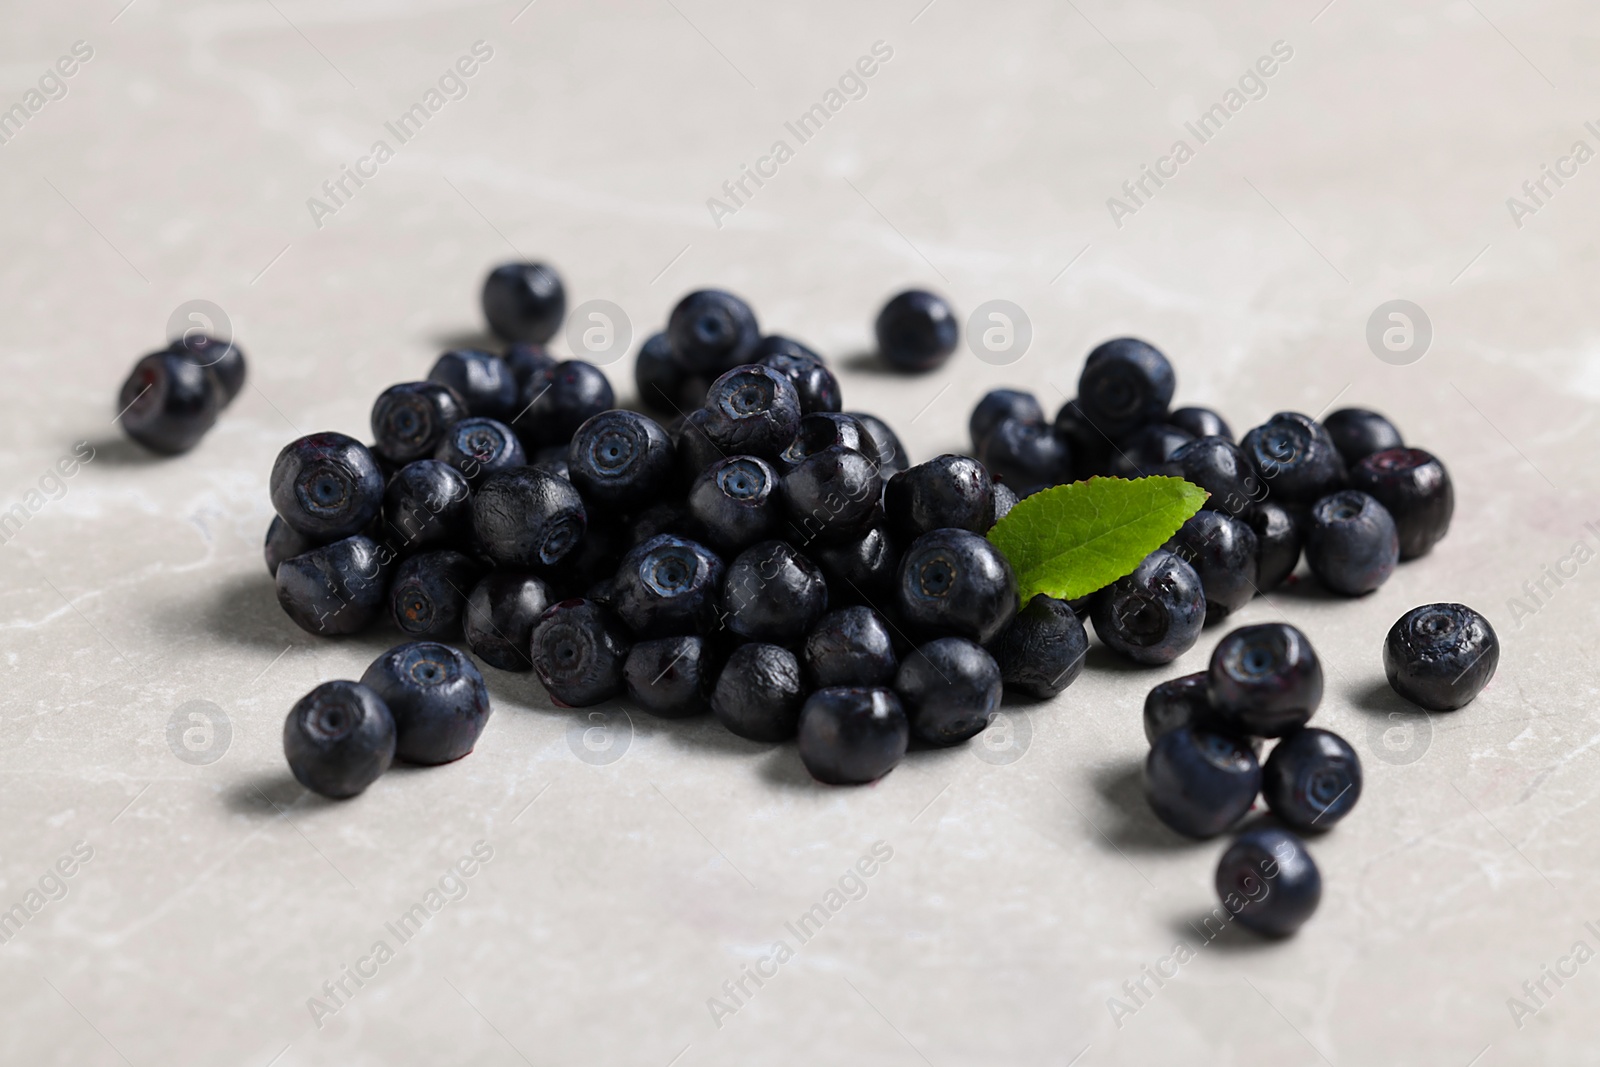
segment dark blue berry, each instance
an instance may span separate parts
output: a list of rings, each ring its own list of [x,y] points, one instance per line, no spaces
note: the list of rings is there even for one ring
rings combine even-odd
[[[780,472],[786,473],[812,456],[834,447],[847,448],[864,454],[876,466],[881,463],[876,439],[869,432],[859,417],[835,412],[816,412],[803,416],[793,439],[777,457],[776,464]],[[893,470],[885,470],[881,476],[886,481]]]
[[[317,542],[299,533],[283,521],[281,516],[274,515],[267,532],[264,547],[264,557],[269,572],[274,578],[282,561],[301,554],[316,546]]]
[[[498,566],[511,568],[554,567],[577,548],[586,530],[586,513],[579,492],[563,478],[539,467],[510,468],[489,475],[472,495],[473,528],[482,551]]]
[[[1396,426],[1378,412],[1357,408],[1335,410],[1320,421],[1347,466],[1353,467],[1368,455],[1378,452],[1405,447],[1402,437]]]
[[[1084,412],[1077,399],[1066,401],[1056,415],[1053,425],[1054,432],[1068,447],[1074,476],[1079,479],[1108,474],[1115,448],[1111,433],[1101,427]]]
[[[477,485],[488,475],[496,471],[526,465],[527,458],[519,438],[509,426],[492,418],[474,417],[460,420],[450,428],[436,450],[435,458],[461,472],[470,484]]]
[[[653,502],[669,489],[676,460],[671,439],[661,426],[644,415],[624,410],[611,410],[595,415],[583,423],[572,438],[568,462],[570,480],[588,501],[616,510],[637,510]]]
[[[858,605],[834,611],[822,617],[806,637],[801,657],[805,680],[811,689],[839,686],[885,686],[893,683],[898,663],[888,627],[882,616],[869,607]]]
[[[223,391],[215,377],[186,354],[170,349],[146,355],[139,360],[122,386],[117,401],[123,430],[132,440],[157,453],[175,455],[190,450],[214,424],[224,403]]]
[[[662,718],[681,718],[704,713],[709,709],[709,695],[712,678],[712,653],[705,640],[698,636],[675,636],[642,641],[635,644],[629,652],[624,665],[624,678],[629,696],[647,712]]]
[[[820,356],[799,342],[777,335],[763,337],[749,357],[750,361],[774,369],[788,378],[795,389],[804,413],[840,412],[842,396],[839,383]]]
[[[386,605],[386,591],[391,569],[392,553],[366,536],[356,535],[312,548],[279,564],[275,578],[278,602],[294,622],[312,634],[339,635],[359,632],[375,621]]]
[[[437,381],[402,383],[389,387],[375,401],[371,415],[371,427],[378,451],[391,461],[400,464],[433,455],[449,429],[467,414],[464,402],[451,388]]]
[[[1303,728],[1287,736],[1275,746],[1264,765],[1262,794],[1271,811],[1286,824],[1300,831],[1326,830],[1349,814],[1360,797],[1363,779],[1360,759],[1350,745],[1335,733],[1315,728]]]
[[[899,555],[892,538],[884,526],[873,527],[858,538],[838,544],[819,544],[809,547],[808,554],[822,571],[828,584],[830,604],[866,603],[870,605],[887,604],[893,600],[899,561]]]
[[[1114,439],[1147,424],[1164,420],[1175,389],[1175,375],[1166,357],[1152,345],[1134,338],[1121,338],[1105,342],[1095,348],[1087,358],[1078,383],[1077,402],[1085,416]]]
[[[634,372],[636,385],[642,401],[651,409],[676,415],[703,405],[710,378],[690,372],[679,363],[672,351],[670,341],[664,331],[653,335],[644,343],[636,359]]]
[[[733,294],[718,290],[699,290],[686,295],[671,311],[666,331],[673,352],[680,365],[691,373],[712,378],[748,361],[760,338],[756,317],[747,303]]]
[[[1472,701],[1493,677],[1499,660],[1499,639],[1486,617],[1463,604],[1436,603],[1412,609],[1397,621],[1386,637],[1383,660],[1390,685],[1404,698],[1430,711],[1454,711]]]
[[[1189,406],[1175,409],[1168,414],[1166,423],[1187,433],[1196,439],[1209,436],[1216,436],[1232,441],[1233,434],[1228,424],[1218,412],[1206,407]]]
[[[737,735],[754,741],[771,742],[783,741],[795,736],[804,697],[799,663],[793,653],[778,645],[749,642],[735,649],[719,674],[711,697],[711,711],[725,727]]]
[[[457,551],[444,549],[420,553],[405,560],[396,568],[389,592],[389,604],[391,617],[399,629],[411,637],[421,639],[450,640],[460,635],[468,595],[484,570],[481,564]]]
[[[1089,641],[1082,623],[1068,602],[1040,594],[1033,597],[988,649],[997,661],[1005,687],[1037,699],[1051,699],[1070,686],[1082,672]]]
[[[1022,497],[1072,480],[1072,458],[1068,444],[1049,426],[1007,418],[993,428],[979,451],[979,458],[993,477],[1008,484]]]
[[[367,528],[382,507],[385,481],[369,450],[359,442],[340,433],[324,432],[301,437],[283,448],[276,459],[270,478],[271,501],[278,514],[298,532],[314,540],[325,541],[347,537]]]
[[[777,474],[766,461],[750,456],[736,456],[717,461],[699,475],[692,485],[688,499],[688,513],[703,531],[707,541],[723,553],[735,553],[757,542],[771,538],[780,528],[782,513]]]
[[[550,354],[542,344],[518,342],[507,346],[502,357],[512,371],[517,387],[517,397],[518,411],[527,384],[535,375],[558,364],[559,360]]]
[[[1241,515],[1250,526],[1257,538],[1257,587],[1263,594],[1272,591],[1292,574],[1299,562],[1304,537],[1305,509],[1297,507],[1288,507],[1270,499],[1249,506]]]
[[[528,447],[536,449],[552,445],[566,445],[585,420],[614,407],[614,392],[604,374],[598,367],[580,360],[569,360],[533,373],[523,386],[519,398],[519,413],[512,425]]]
[[[1302,727],[1318,707],[1323,694],[1324,682],[1320,661],[1305,634],[1293,626],[1280,622],[1241,627],[1227,634],[1214,650],[1208,670],[1208,697],[1213,715],[1223,728],[1239,734],[1261,737],[1282,737]]]
[[[539,344],[547,342],[560,330],[566,311],[566,299],[563,284],[557,272],[543,263],[518,263],[498,265],[486,278],[482,294],[482,309],[492,331],[503,340]]]
[[[880,474],[885,479],[910,466],[911,461],[902,444],[889,426],[875,416],[861,412],[846,412],[859,422],[876,444]]]
[[[1117,449],[1110,461],[1110,473],[1115,477],[1136,478],[1168,473],[1173,454],[1184,445],[1196,439],[1191,433],[1169,424],[1149,424],[1133,432]]]
[[[987,392],[973,410],[969,418],[969,436],[975,453],[981,453],[985,441],[993,429],[1006,419],[1015,419],[1034,425],[1044,425],[1045,419],[1044,412],[1037,398],[1030,392],[1003,388]]]
[[[393,716],[396,732],[395,756],[412,763],[435,765],[457,760],[472,751],[491,714],[490,696],[480,672],[467,656],[451,646],[431,641],[412,641],[392,648],[375,659],[363,675],[360,683],[372,689],[386,703]]]
[[[873,459],[852,448],[834,446],[808,456],[782,476],[780,487],[793,538],[801,544],[848,541],[858,537],[879,520],[882,514],[883,485],[878,466]]]
[[[1222,855],[1214,882],[1223,906],[1245,927],[1268,937],[1285,937],[1295,932],[1315,912],[1321,897],[1321,876],[1303,842],[1292,833],[1274,828],[1259,828],[1240,835]]]
[[[618,565],[609,594],[609,604],[637,636],[645,638],[707,633],[715,628],[724,569],[721,559],[701,544],[670,535],[660,535],[631,549]]]
[[[430,370],[428,379],[446,386],[453,390],[464,403],[468,415],[505,421],[516,414],[519,391],[517,378],[512,366],[496,354],[479,349],[453,349],[443,353]]]
[[[205,370],[213,379],[219,391],[220,406],[226,407],[237,397],[245,382],[247,373],[244,353],[234,341],[215,338],[201,333],[188,333],[168,346]]]
[[[1169,663],[1197,643],[1205,620],[1206,605],[1202,583],[1194,568],[1170,551],[1157,550],[1145,558],[1134,571],[1096,594],[1090,613],[1096,634],[1109,649],[1141,664],[1158,665]]]
[[[893,686],[904,708],[913,733],[923,741],[937,745],[952,745],[969,739],[984,730],[1001,703],[1003,684],[1000,669],[991,655],[980,646],[964,638],[948,637],[927,642],[910,653],[900,664]]]
[[[1316,421],[1300,413],[1286,412],[1276,414],[1264,424],[1247,432],[1240,445],[1241,450],[1274,499],[1284,503],[1310,503],[1342,487],[1345,475],[1344,463],[1328,432]]]
[[[1190,838],[1205,838],[1217,836],[1239,821],[1251,808],[1260,789],[1262,777],[1258,760],[1248,742],[1228,735],[1181,725],[1156,738],[1146,759],[1144,780],[1145,794],[1156,816],[1171,829]]]
[[[761,542],[744,551],[727,568],[722,587],[723,619],[730,630],[748,640],[784,644],[798,643],[827,610],[827,585],[817,565],[783,541]]]
[[[467,477],[453,467],[439,460],[427,459],[407,464],[390,479],[383,496],[384,535],[394,547],[408,551],[425,548],[467,544],[472,528],[471,493]]]
[[[801,412],[798,394],[787,378],[771,368],[754,365],[743,365],[727,371],[713,383],[708,393],[704,410],[709,413],[700,426],[708,437],[725,455],[749,454],[773,460],[791,443],[799,427]]]
[[[1253,530],[1245,521],[1222,512],[1202,510],[1190,518],[1164,546],[1192,566],[1200,578],[1207,605],[1206,622],[1216,622],[1246,605],[1257,592],[1258,562],[1258,542]]]
[[[882,688],[837,687],[818,690],[807,699],[801,711],[798,728],[798,751],[806,770],[819,782],[835,785],[864,784],[877,780],[894,768],[905,754],[909,741],[908,718],[894,692]]]
[[[1366,493],[1354,490],[1345,490],[1323,497],[1312,506],[1305,544],[1305,556],[1312,571],[1329,590],[1348,596],[1359,596],[1377,589],[1390,577],[1399,558],[1399,537],[1394,519],[1378,501]]]
[[[942,365],[956,349],[959,339],[959,326],[954,310],[943,297],[921,290],[907,290],[896,295],[883,306],[875,322],[875,332],[879,353],[894,369],[911,372],[925,372]]]
[[[382,698],[365,685],[347,681],[329,681],[318,686],[295,704],[286,718],[283,731],[283,749],[292,774],[303,786],[327,798],[342,799],[359,795],[391,766],[396,750],[396,723]]]
[[[472,652],[489,665],[503,670],[526,671],[532,668],[529,650],[533,628],[549,604],[549,592],[544,582],[534,575],[510,571],[497,571],[484,576],[469,592],[463,620],[464,637]]]
[[[1178,475],[1211,494],[1203,507],[1233,515],[1242,514],[1252,503],[1266,498],[1268,491],[1238,447],[1229,440],[1219,436],[1199,438],[1178,448],[1168,460]]]
[[[959,636],[983,644],[993,640],[1019,610],[1018,585],[1008,560],[979,534],[957,529],[939,529],[919,537],[904,554],[897,577],[898,606],[904,619],[920,634],[928,636]]]
[[[632,642],[631,635],[608,607],[586,599],[576,598],[560,602],[547,609],[531,633],[530,654],[536,674],[554,702],[569,708],[595,705],[620,694],[624,689],[623,667]]]
[[[905,544],[936,529],[961,529],[985,534],[994,523],[993,488],[989,472],[981,462],[969,457],[945,454],[896,474],[888,480],[883,496],[886,517],[892,532]]]
[[[1153,745],[1161,736],[1181,727],[1194,727],[1213,732],[1219,732],[1210,710],[1207,672],[1198,672],[1169,680],[1152,688],[1146,698],[1143,709],[1143,727],[1147,741]]]
[[[1399,538],[1400,560],[1409,560],[1427,554],[1448,532],[1454,505],[1453,487],[1449,474],[1438,459],[1424,450],[1398,448],[1372,454],[1362,459],[1351,472],[1350,487],[1365,492],[1382,504],[1394,520]]]

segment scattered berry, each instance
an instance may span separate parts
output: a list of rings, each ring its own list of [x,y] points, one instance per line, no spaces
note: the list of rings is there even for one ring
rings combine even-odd
[[[1223,905],[1246,927],[1268,937],[1285,937],[1295,932],[1315,911],[1321,896],[1321,876],[1303,842],[1291,832],[1263,827],[1240,835],[1221,857],[1216,876],[1216,888]]]
[[[1261,771],[1256,755],[1247,742],[1229,735],[1182,725],[1156,737],[1145,763],[1144,790],[1154,813],[1170,828],[1188,837],[1200,839],[1216,836],[1234,825],[1250,810],[1261,787]]]
[[[1123,435],[1149,423],[1164,420],[1175,389],[1175,375],[1166,357],[1149,343],[1133,338],[1122,338],[1105,342],[1094,349],[1087,358],[1078,383],[1077,402],[1085,416],[1112,437]]]
[[[454,761],[471,752],[491,713],[489,694],[479,671],[465,655],[448,645],[430,641],[416,641],[393,647],[373,661],[360,681],[380,697],[392,713],[396,734],[395,756],[417,764],[440,764]]]
[[[880,355],[896,370],[911,372],[925,372],[936,368],[946,362],[959,342],[959,326],[953,309],[945,299],[927,291],[913,289],[899,293],[884,305],[875,321],[875,334]]]
[[[303,786],[327,798],[342,799],[359,795],[391,766],[396,750],[396,724],[384,700],[367,686],[347,681],[329,681],[318,686],[295,704],[284,721],[283,748],[292,774]]]
[[[1261,737],[1281,737],[1301,728],[1317,709],[1323,694],[1323,674],[1318,657],[1303,632],[1285,623],[1268,623],[1239,628],[1226,635],[1213,652],[1208,671],[1208,696],[1213,714],[1222,727],[1236,733]]]
[[[183,352],[168,349],[144,356],[136,364],[119,392],[118,405],[123,430],[132,439],[152,451],[167,455],[176,455],[192,449],[214,424],[225,401],[222,388],[215,376]]]
[[[495,268],[485,280],[482,295],[482,309],[492,331],[503,340],[543,345],[559,331],[566,313],[566,297],[560,277],[552,268],[540,263],[508,263]]]
[[[1464,604],[1440,603],[1413,608],[1397,621],[1386,636],[1383,659],[1386,673],[1392,689],[1407,700],[1431,711],[1454,711],[1471,702],[1492,679],[1499,661],[1499,643],[1495,631],[1484,616]]]
[[[1263,768],[1263,796],[1272,812],[1285,823],[1300,831],[1326,830],[1350,813],[1361,795],[1362,771],[1359,756],[1344,739],[1329,731],[1309,727],[1292,732],[1274,747]]]

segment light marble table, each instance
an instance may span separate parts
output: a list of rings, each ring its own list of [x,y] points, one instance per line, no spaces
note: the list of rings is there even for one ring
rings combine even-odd
[[[0,115],[0,349],[5,369],[2,509],[29,510],[0,551],[5,696],[0,724],[0,905],[28,916],[0,947],[0,1061],[21,1064],[936,1064],[1592,1064],[1600,1028],[1600,967],[1573,945],[1600,950],[1600,729],[1593,662],[1600,539],[1596,231],[1600,218],[1600,14],[1578,2],[1230,0],[1208,4],[935,0],[766,6],[702,0],[465,3],[448,0],[111,0],[13,3],[0,16]],[[1168,670],[1132,671],[1096,651],[1074,687],[958,750],[916,754],[870,789],[815,787],[790,748],[744,744],[713,724],[555,710],[529,677],[490,672],[496,712],[474,755],[440,770],[396,769],[354,803],[321,803],[287,776],[279,740],[285,710],[318,681],[357,676],[393,634],[323,642],[298,631],[278,609],[260,557],[271,458],[297,433],[330,428],[364,436],[371,397],[477,331],[476,290],[489,264],[522,254],[559,264],[573,298],[625,308],[636,346],[687,288],[717,283],[749,296],[770,329],[801,336],[838,361],[849,407],[881,413],[920,458],[964,447],[966,413],[987,387],[1030,386],[1053,410],[1099,339],[1137,332],[1173,356],[1184,401],[1219,406],[1241,431],[1276,411],[1375,405],[1450,464],[1460,500],[1451,538],[1365,600],[1337,602],[1303,584],[1244,609],[1241,623],[1288,618],[1310,633],[1330,672],[1319,723],[1347,736],[1366,760],[1367,793],[1352,818],[1312,844],[1327,886],[1320,914],[1289,943],[1197,936],[1221,843],[1181,844],[1153,823],[1138,793],[1142,699],[1152,683],[1203,667],[1219,630]],[[128,366],[193,299],[217,304],[251,357],[251,384],[198,450],[156,462],[119,440],[111,401]],[[1499,676],[1477,702],[1455,715],[1405,715],[1382,679],[1380,641],[1404,609],[1442,598],[1480,607],[1505,642]],[[911,282],[946,291],[965,315],[988,300],[1013,301],[1031,324],[1026,353],[963,352],[938,374],[895,378],[861,358],[878,303]],[[1366,336],[1376,308],[1399,298],[1424,310],[1432,343],[1377,357]],[[1195,954],[1174,978],[1125,991],[1183,941]],[[803,940],[788,926],[820,902],[829,920]],[[631,353],[606,369],[629,396]],[[50,475],[81,441],[93,460]]]

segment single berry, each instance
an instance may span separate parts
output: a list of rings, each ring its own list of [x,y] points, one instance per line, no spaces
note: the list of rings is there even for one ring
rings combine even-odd
[[[987,392],[974,408],[969,418],[968,430],[974,453],[981,452],[985,441],[994,428],[1007,419],[1015,419],[1034,425],[1045,425],[1045,416],[1040,403],[1032,393],[1020,390],[1002,388]]]
[[[276,459],[270,476],[270,495],[274,508],[295,531],[315,540],[326,541],[350,536],[366,528],[378,514],[384,497],[384,478],[368,449],[354,439],[338,433],[326,432],[304,436],[283,447]]]
[[[428,641],[413,641],[392,648],[375,659],[363,675],[360,683],[371,688],[389,706],[396,728],[395,756],[408,762],[433,765],[454,761],[471,752],[491,715],[490,695],[479,671],[467,656],[449,645]]]
[[[714,377],[747,362],[761,337],[755,316],[747,303],[733,294],[718,290],[699,290],[684,296],[671,312],[666,331],[674,356],[686,371],[708,377]]]
[[[1253,530],[1245,521],[1222,512],[1202,510],[1185,522],[1164,547],[1189,563],[1199,575],[1207,604],[1206,622],[1217,622],[1247,604],[1257,591],[1258,565],[1258,542]]]
[[[863,426],[877,446],[878,462],[881,476],[886,479],[911,465],[910,459],[902,444],[889,426],[875,416],[861,412],[846,412]]]
[[[292,774],[303,786],[327,798],[342,799],[359,795],[391,766],[396,750],[396,723],[382,698],[367,686],[348,681],[329,681],[318,686],[295,704],[286,718],[283,731],[283,749]]]
[[[704,410],[709,413],[702,427],[707,436],[726,455],[747,454],[773,460],[792,442],[799,427],[801,412],[798,394],[787,378],[771,368],[754,365],[734,367],[715,380],[708,393]]]
[[[816,623],[827,609],[828,596],[826,583],[818,567],[784,541],[766,541],[745,550],[728,566],[722,585],[722,603],[725,623],[734,633],[748,640],[785,644],[797,643]]]
[[[1210,408],[1193,406],[1177,408],[1168,414],[1167,423],[1189,434],[1195,439],[1211,436],[1221,437],[1233,442],[1234,436],[1228,424],[1220,414]]]
[[[704,532],[705,539],[721,552],[736,553],[756,542],[771,538],[780,528],[782,513],[777,474],[767,462],[753,456],[736,456],[717,461],[699,475],[691,487],[688,499],[688,513]]]
[[[467,543],[472,527],[471,493],[467,477],[448,464],[434,459],[425,459],[406,464],[390,479],[383,495],[384,535],[393,546],[407,551],[432,547],[459,546]]]
[[[1239,821],[1251,808],[1260,789],[1262,777],[1258,759],[1247,741],[1228,735],[1182,725],[1159,736],[1153,743],[1145,762],[1144,789],[1151,808],[1161,821],[1180,834],[1199,839],[1217,836]]]
[[[1067,602],[1040,594],[1034,597],[1017,615],[990,647],[1006,687],[1037,699],[1051,699],[1070,686],[1082,672],[1087,650],[1088,640],[1083,624]]]
[[[540,263],[508,263],[497,267],[486,277],[482,293],[482,309],[491,330],[506,341],[545,344],[560,330],[566,311],[566,298],[561,278],[552,268]]]
[[[886,527],[878,524],[859,537],[842,543],[813,545],[807,552],[822,572],[827,582],[830,603],[841,605],[854,603],[887,604],[893,600],[900,555]]]
[[[226,407],[237,397],[245,382],[247,374],[244,353],[234,341],[215,338],[201,333],[188,333],[173,341],[169,348],[207,371],[217,385],[221,407]]]
[[[1078,383],[1077,401],[1086,417],[1112,437],[1122,436],[1146,424],[1164,420],[1175,389],[1175,375],[1167,358],[1152,345],[1134,338],[1121,338],[1105,342],[1095,348],[1087,358]]]
[[[498,420],[507,420],[517,412],[518,382],[513,367],[498,355],[484,350],[468,348],[447,350],[437,359],[429,373],[428,380],[447,386],[464,402],[467,415]]]
[[[806,770],[818,781],[834,785],[863,784],[877,780],[893,769],[904,755],[910,742],[907,716],[894,692],[883,688],[833,687],[814,692],[804,703],[798,723],[798,751]]]
[[[587,521],[582,499],[571,483],[539,467],[521,467],[499,471],[488,476],[472,495],[473,528],[483,551],[497,566],[510,568],[553,567],[569,555],[583,539]]]
[[[1248,431],[1239,446],[1259,478],[1265,483],[1272,498],[1283,503],[1309,503],[1341,488],[1345,477],[1344,463],[1330,435],[1319,423],[1304,414],[1286,412],[1276,414],[1264,424]]]
[[[1399,538],[1395,522],[1383,505],[1366,493],[1354,490],[1344,490],[1318,500],[1311,510],[1305,546],[1306,559],[1316,577],[1333,592],[1348,596],[1358,596],[1375,590],[1390,577],[1399,558]]]
[[[1303,842],[1292,833],[1274,828],[1261,828],[1242,833],[1224,853],[1218,865],[1215,883],[1221,903],[1244,926],[1267,937],[1285,937],[1295,932],[1315,912],[1321,897],[1321,876]]]
[[[224,403],[223,389],[214,376],[184,353],[169,349],[144,356],[136,364],[120,390],[117,403],[120,413],[118,420],[129,437],[152,451],[167,455],[181,454],[194,447],[215,422]]]
[[[1241,517],[1249,524],[1257,538],[1257,588],[1264,594],[1280,586],[1296,570],[1304,541],[1305,509],[1295,506],[1287,506],[1271,500],[1265,500],[1246,508]]]
[[[377,450],[392,462],[402,464],[433,455],[449,429],[467,414],[464,402],[451,388],[437,381],[400,383],[384,390],[375,401],[371,415],[371,427]]]
[[[1306,635],[1293,626],[1280,622],[1241,627],[1227,634],[1214,650],[1208,670],[1208,698],[1216,721],[1230,732],[1259,737],[1282,737],[1302,727],[1317,709],[1323,694],[1324,682],[1320,662]]]
[[[1146,698],[1143,709],[1143,729],[1148,742],[1153,745],[1160,737],[1181,727],[1193,727],[1212,732],[1219,732],[1207,696],[1208,676],[1207,672],[1198,672],[1169,680],[1152,688]]]
[[[1409,560],[1426,554],[1447,534],[1454,509],[1453,487],[1449,474],[1437,458],[1424,450],[1401,448],[1374,453],[1364,458],[1351,470],[1350,487],[1369,494],[1387,509],[1394,520],[1399,538],[1400,560]]]
[[[614,392],[604,374],[598,367],[581,360],[568,360],[533,373],[523,385],[519,397],[519,412],[512,425],[528,447],[536,449],[553,445],[566,445],[586,420],[614,407]]]
[[[883,485],[878,466],[873,459],[852,448],[834,446],[808,456],[782,476],[780,486],[783,501],[795,541],[808,545],[815,541],[831,542],[848,541],[858,537],[879,520],[882,514]]]
[[[420,553],[405,560],[396,569],[389,593],[390,614],[397,627],[410,637],[419,639],[452,640],[459,636],[469,593],[483,572],[481,564],[457,551],[445,549]]]
[[[1202,583],[1193,567],[1169,551],[1159,549],[1147,556],[1134,571],[1095,595],[1090,614],[1096,634],[1109,649],[1146,666],[1169,663],[1196,644],[1205,621],[1206,605]]]
[[[1378,412],[1357,408],[1336,409],[1320,421],[1347,466],[1352,468],[1369,454],[1405,447],[1402,437],[1396,426]]]
[[[1462,604],[1438,603],[1411,609],[1394,624],[1386,638],[1383,658],[1387,677],[1394,690],[1407,700],[1431,711],[1457,710],[1472,701],[1492,679],[1499,661],[1499,639],[1486,617]]]
[[[532,632],[530,657],[537,675],[553,701],[565,707],[583,707],[597,704],[620,694],[624,689],[623,667],[633,639],[622,623],[607,607],[586,599],[575,598],[556,603],[546,610]]]
[[[1241,514],[1254,502],[1264,499],[1269,491],[1260,480],[1240,449],[1228,439],[1217,436],[1199,438],[1173,451],[1169,461],[1178,475],[1207,491],[1210,495],[1203,507],[1233,515]]]
[[[981,535],[960,529],[939,529],[917,538],[902,557],[897,579],[898,606],[905,620],[925,636],[959,636],[983,644],[993,640],[1020,609],[1016,578],[1007,559]]]
[[[275,577],[280,564],[285,560],[301,554],[317,546],[316,542],[299,533],[283,521],[281,516],[274,515],[267,532],[264,547],[264,557],[270,575]]]
[[[857,605],[834,611],[822,617],[806,637],[801,656],[805,682],[812,690],[838,686],[886,686],[893,683],[897,667],[891,636],[885,620],[873,608]]]
[[[880,356],[896,370],[911,372],[925,372],[941,366],[956,349],[959,338],[959,327],[954,310],[944,298],[930,292],[912,289],[901,292],[889,300],[880,311],[875,323],[875,334]]]
[[[463,620],[465,640],[473,653],[491,666],[510,671],[526,671],[532,668],[529,650],[533,628],[549,604],[549,592],[544,582],[534,575],[509,571],[497,571],[484,576],[469,592]]]
[[[339,635],[359,632],[375,621],[385,607],[392,554],[366,536],[356,535],[310,549],[279,564],[275,578],[278,601],[293,621],[310,634]]]
[[[637,510],[653,502],[667,491],[676,462],[672,442],[665,430],[651,418],[630,411],[610,410],[591,417],[580,426],[571,441],[568,465],[571,480],[588,501],[617,510]]]
[[[637,636],[647,638],[708,633],[715,628],[718,611],[718,597],[724,573],[723,561],[699,543],[663,534],[632,548],[617,567],[609,596],[610,605]]]
[[[964,638],[949,637],[932,640],[911,652],[900,664],[893,686],[905,709],[913,733],[922,741],[937,745],[953,745],[981,733],[1000,706],[1003,684],[1000,669],[991,655],[980,646]]]
[[[839,383],[820,356],[799,342],[776,334],[762,338],[749,357],[750,361],[773,369],[787,377],[796,390],[803,413],[840,412],[842,395]]]
[[[1350,813],[1361,795],[1362,769],[1359,757],[1349,744],[1337,734],[1317,728],[1304,728],[1290,734],[1275,746],[1263,767],[1263,796],[1272,812],[1289,826],[1302,831],[1326,830]]]
[[[711,697],[711,711],[723,725],[738,736],[761,742],[784,741],[796,735],[804,695],[799,664],[793,653],[778,645],[750,642],[735,649],[719,674]]]
[[[459,421],[448,430],[438,446],[434,458],[455,468],[474,486],[480,484],[485,477],[497,471],[527,465],[527,458],[520,439],[508,425],[488,417],[471,417]]]
[[[630,650],[625,661],[623,674],[629,696],[646,711],[661,718],[683,718],[708,711],[711,680],[712,654],[704,638],[697,636],[675,636],[638,642]]]
[[[881,463],[876,439],[869,432],[859,417],[835,412],[817,412],[803,416],[793,439],[778,455],[775,464],[780,472],[786,473],[801,464],[808,458],[835,447],[847,448],[864,454],[876,467]],[[882,478],[887,480],[894,471],[884,471]]]
[[[1049,426],[1007,418],[992,429],[979,452],[979,457],[992,476],[1010,485],[1022,497],[1072,480],[1072,458],[1068,444]]]

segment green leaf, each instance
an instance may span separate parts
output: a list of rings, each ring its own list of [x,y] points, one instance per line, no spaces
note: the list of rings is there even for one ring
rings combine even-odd
[[[1178,477],[1156,476],[1131,480],[1100,477],[1043,490],[1020,501],[990,531],[987,538],[1008,558],[1017,576],[1023,605],[1040,593],[1059,599],[1074,599],[1095,591],[1132,572],[1146,556],[1166,542],[1203,505],[1209,493]]]

